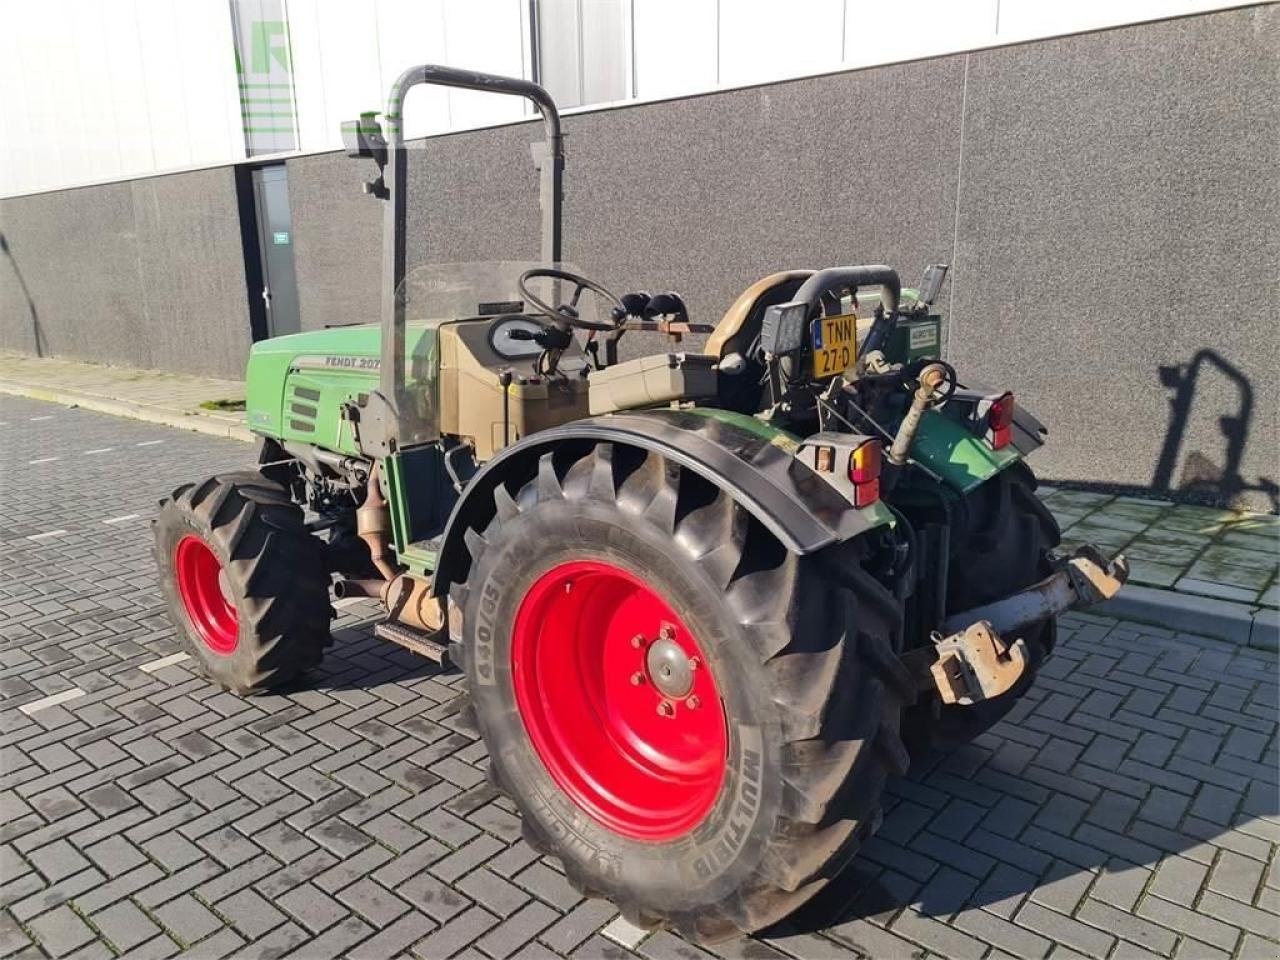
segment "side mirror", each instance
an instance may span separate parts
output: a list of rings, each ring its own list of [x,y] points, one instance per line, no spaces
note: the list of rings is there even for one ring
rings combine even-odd
[[[927,267],[920,283],[919,292],[917,302],[926,305],[931,305],[935,302],[949,267],[947,264],[934,264]]]
[[[358,120],[346,121],[341,122],[341,130],[345,151],[349,158],[365,157],[374,159],[380,169],[385,165],[387,157],[386,141],[374,112],[362,113]]]

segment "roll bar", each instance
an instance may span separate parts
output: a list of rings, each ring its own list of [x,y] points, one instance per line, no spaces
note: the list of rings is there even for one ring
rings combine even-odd
[[[887,265],[863,265],[823,269],[810,276],[791,298],[795,302],[806,302],[810,304],[812,316],[819,308],[822,296],[829,292],[846,289],[852,290],[866,286],[881,286],[888,291],[889,297],[885,303],[885,313],[891,315],[897,308],[901,295],[901,283],[898,273]]]
[[[404,98],[415,85],[433,85],[520,96],[534,103],[542,117],[546,142],[535,149],[535,161],[540,173],[541,259],[549,264],[560,262],[562,242],[561,221],[564,155],[559,111],[546,89],[531,81],[425,63],[405,70],[391,86],[384,118],[386,161],[383,177],[385,206],[382,237],[382,278],[380,378],[380,404],[368,406],[361,418],[361,446],[368,452],[386,455],[405,439],[400,437],[404,390],[405,302],[399,291],[406,274],[406,221],[407,151],[404,143],[402,113]]]

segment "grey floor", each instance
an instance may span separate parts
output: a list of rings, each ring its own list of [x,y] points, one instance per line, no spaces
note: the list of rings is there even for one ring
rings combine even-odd
[[[482,957],[701,957],[705,953],[665,933],[643,934],[617,919],[609,904],[577,897],[552,861],[540,860],[521,840],[512,807],[485,784],[483,746],[456,723],[458,677],[370,637],[370,607],[344,607],[332,654],[296,693],[244,700],[217,691],[179,661],[150,560],[148,519],[158,498],[182,481],[243,464],[253,455],[245,445],[23,400],[0,398],[0,903],[0,956],[235,955]],[[884,825],[850,869],[781,931],[716,947],[720,956],[764,960],[776,957],[1277,957],[1280,903],[1276,656],[1100,617],[1073,617],[1033,691],[1006,722],[958,754],[932,759],[890,787]]]

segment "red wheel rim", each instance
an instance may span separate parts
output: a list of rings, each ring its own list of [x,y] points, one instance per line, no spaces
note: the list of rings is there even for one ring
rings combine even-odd
[[[223,591],[221,584],[222,565],[209,546],[199,536],[187,535],[179,541],[175,550],[175,568],[179,590],[185,609],[201,640],[212,652],[226,656],[235,650],[238,642],[238,614],[233,604]]]
[[[713,805],[724,780],[727,752],[726,720],[715,680],[694,636],[659,594],[630,572],[600,561],[577,561],[556,566],[535,582],[516,613],[512,641],[512,675],[518,709],[536,752],[557,784],[587,813],[618,834],[657,843],[680,837],[701,822]]]

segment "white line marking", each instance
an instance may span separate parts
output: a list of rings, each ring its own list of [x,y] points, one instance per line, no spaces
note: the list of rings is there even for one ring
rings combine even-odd
[[[65,534],[68,532],[64,529],[55,530],[27,536],[26,540],[36,541]]]
[[[19,706],[19,710],[25,714],[30,715],[41,710],[78,698],[85,695],[85,691],[76,687]]]
[[[112,451],[115,448],[109,447],[107,448],[101,448],[93,449],[85,451],[83,455],[91,455],[103,453]]]
[[[57,461],[60,457],[55,456],[53,457],[39,458],[28,461],[28,465],[33,465]]]
[[[134,445],[138,446],[148,446],[161,444],[165,442],[162,438],[157,440],[151,440],[147,441],[139,442]]]
[[[188,653],[177,653],[172,655],[155,660],[139,667],[140,670],[149,674],[186,660],[190,658]]]
[[[139,518],[139,514],[131,514],[103,520],[103,524],[112,524],[121,523]]]
[[[336,609],[340,609],[360,603],[368,599],[363,597],[348,597],[340,599],[334,600],[332,605]]]
[[[55,417],[52,415],[43,415],[29,418],[31,422],[51,420]]]

